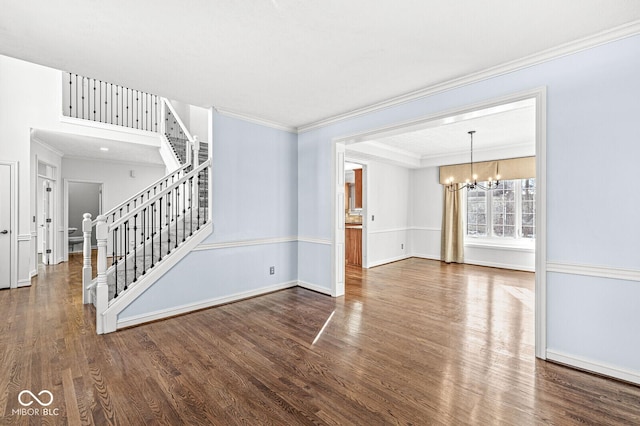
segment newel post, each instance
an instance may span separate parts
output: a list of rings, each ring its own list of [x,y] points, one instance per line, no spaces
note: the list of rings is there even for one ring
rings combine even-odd
[[[92,280],[91,250],[91,243],[92,227],[91,214],[86,212],[83,216],[82,226],[83,236],[83,263],[82,274],[83,296],[83,304],[91,303],[91,293],[88,288]]]
[[[192,159],[193,163],[193,167],[194,169],[198,167],[199,165],[199,158],[200,142],[198,138],[198,136],[193,136],[193,157]]]
[[[199,158],[200,142],[197,136],[193,135],[193,148],[192,146],[193,153],[192,162],[193,166],[192,170],[195,170],[199,165]],[[195,180],[195,184],[192,189],[193,193],[192,196],[195,201],[195,208],[199,210],[199,186],[200,182],[199,181],[197,173],[194,178]]]
[[[107,272],[107,237],[108,233],[106,220],[106,216],[100,214],[97,218],[96,235],[98,249],[97,260],[97,275],[96,298],[96,328],[98,334],[103,334],[105,330],[103,315],[108,306],[108,288],[106,270]]]

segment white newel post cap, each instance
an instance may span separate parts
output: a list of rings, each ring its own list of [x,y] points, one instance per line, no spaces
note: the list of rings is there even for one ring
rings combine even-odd
[[[96,238],[99,240],[102,239],[106,240],[107,236],[107,230],[106,221],[107,219],[105,215],[99,215],[97,218],[96,234]]]
[[[92,215],[89,213],[84,213],[83,216],[82,228],[83,232],[90,232],[91,230],[91,221]]]

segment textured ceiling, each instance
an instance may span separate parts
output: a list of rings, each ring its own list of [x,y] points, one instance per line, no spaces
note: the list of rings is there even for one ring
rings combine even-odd
[[[298,127],[494,67],[611,29],[640,20],[640,0],[462,0],[449,2],[430,0],[371,1],[367,0],[332,0],[316,1],[282,0],[229,1],[195,0],[184,2],[149,0],[126,0],[3,1],[0,17],[0,53],[63,70],[75,72],[203,107],[211,106],[291,126]]]

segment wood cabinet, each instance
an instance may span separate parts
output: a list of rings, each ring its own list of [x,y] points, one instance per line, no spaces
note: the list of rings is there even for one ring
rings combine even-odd
[[[362,208],[363,203],[362,202],[363,185],[362,184],[362,169],[355,169],[355,199],[354,208]]]
[[[349,227],[348,225],[345,229],[345,263],[351,265],[362,266],[362,226],[354,227]]]

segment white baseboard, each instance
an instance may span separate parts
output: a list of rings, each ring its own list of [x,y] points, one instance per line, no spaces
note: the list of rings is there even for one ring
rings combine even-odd
[[[332,296],[332,294],[331,289],[314,284],[302,281],[298,281],[297,285],[303,288],[308,289],[313,291],[331,296]]]
[[[32,278],[37,275],[37,269],[33,269],[35,270],[30,271],[30,278]]]
[[[376,261],[374,262],[370,262],[366,267],[366,268],[370,268],[398,261],[407,259],[413,257],[413,255],[409,254],[405,254],[400,256],[399,256]]]
[[[31,284],[31,278],[27,279],[18,280],[17,284],[17,288],[30,286]]]
[[[604,375],[637,384],[640,384],[640,372],[631,371],[614,366],[605,364],[594,360],[590,360],[564,353],[559,351],[546,350],[547,359],[563,364]]]
[[[469,260],[465,259],[464,263],[467,264],[481,266],[491,267],[505,269],[516,270],[530,272],[535,272],[535,267],[524,265],[506,264],[493,262],[489,262],[473,260]]]
[[[431,260],[435,260],[440,261],[441,259],[439,254],[431,254],[417,253],[413,253],[412,256],[418,258],[426,259]]]
[[[291,281],[282,283],[221,297],[214,298],[155,311],[117,320],[117,329],[128,327],[161,319],[183,314],[194,311],[258,296],[280,290],[297,286],[299,281]]]

